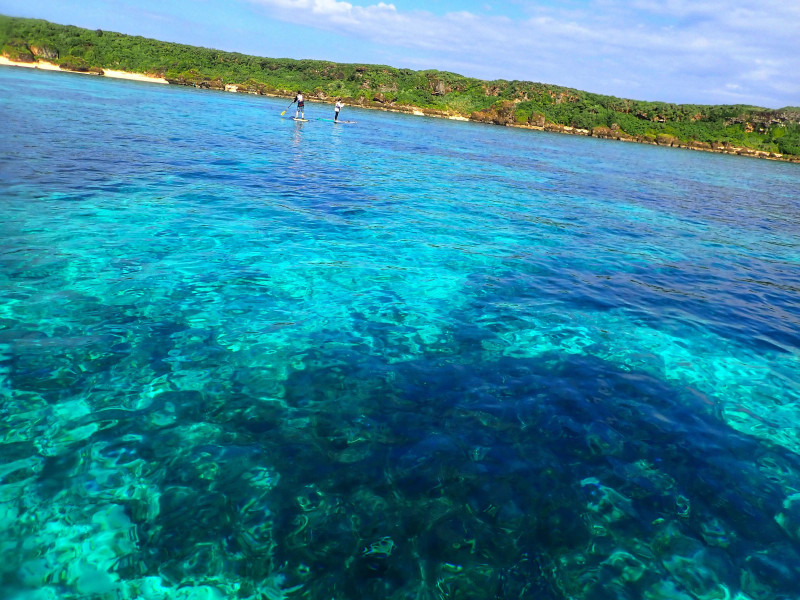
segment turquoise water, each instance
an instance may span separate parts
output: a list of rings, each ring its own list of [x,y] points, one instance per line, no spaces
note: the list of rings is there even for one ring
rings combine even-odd
[[[286,101],[10,68],[0,69],[0,241],[0,594],[9,599],[493,599],[797,599],[800,595],[800,171],[795,165],[344,108],[345,127],[314,119],[332,117],[331,106],[309,104],[303,125],[280,117]]]

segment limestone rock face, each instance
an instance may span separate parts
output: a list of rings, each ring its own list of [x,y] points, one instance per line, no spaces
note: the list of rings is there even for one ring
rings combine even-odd
[[[514,123],[514,118],[516,105],[513,101],[505,100],[497,103],[487,109],[480,111],[473,112],[470,116],[470,120],[487,123],[493,123],[501,125],[510,125]]]
[[[591,135],[594,137],[610,139],[616,139],[618,136],[617,132],[611,128],[603,126],[596,126],[591,131]]]
[[[31,53],[37,58],[40,59],[49,60],[47,61],[57,60],[59,57],[57,50],[44,45],[31,45],[30,48]]]
[[[205,79],[195,84],[195,87],[206,89],[210,89],[220,91],[225,91],[225,85],[221,78],[216,78],[214,79]]]
[[[546,123],[544,126],[545,131],[564,133],[567,129],[564,125],[555,123]]]
[[[674,146],[678,144],[679,140],[674,136],[666,134],[658,134],[656,137],[656,143],[659,145],[670,146]]]
[[[529,120],[531,125],[538,127],[544,127],[546,122],[545,115],[540,113],[533,113]]]
[[[434,78],[430,80],[431,92],[434,96],[441,96],[449,93],[452,89],[451,87],[446,85],[444,81]]]

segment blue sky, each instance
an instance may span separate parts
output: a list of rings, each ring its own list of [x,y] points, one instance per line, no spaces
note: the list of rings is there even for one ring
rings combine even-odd
[[[377,63],[416,69],[436,68],[487,79],[518,79],[563,85],[589,91],[636,99],[694,103],[745,103],[775,108],[800,105],[800,0],[484,0],[117,0],[0,0],[0,14],[41,18],[59,23],[117,31],[171,41],[273,57],[310,58],[349,62]]]

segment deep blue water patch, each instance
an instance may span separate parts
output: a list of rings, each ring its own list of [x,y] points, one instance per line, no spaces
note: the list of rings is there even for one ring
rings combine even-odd
[[[344,108],[357,125],[281,120],[282,100],[8,68],[0,70],[0,110],[6,117],[0,144],[0,543],[0,590],[5,598],[351,599],[796,599],[800,577],[800,270],[800,171],[792,165]],[[322,116],[329,107],[309,104],[309,117]]]

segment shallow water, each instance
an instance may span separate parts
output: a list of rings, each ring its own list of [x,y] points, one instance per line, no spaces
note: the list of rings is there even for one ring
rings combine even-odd
[[[358,124],[332,125],[328,105],[309,104],[305,125],[278,117],[286,101],[8,68],[0,70],[0,241],[0,590],[4,598],[291,599],[795,599],[800,597],[800,171],[795,165],[344,108],[342,115]]]

